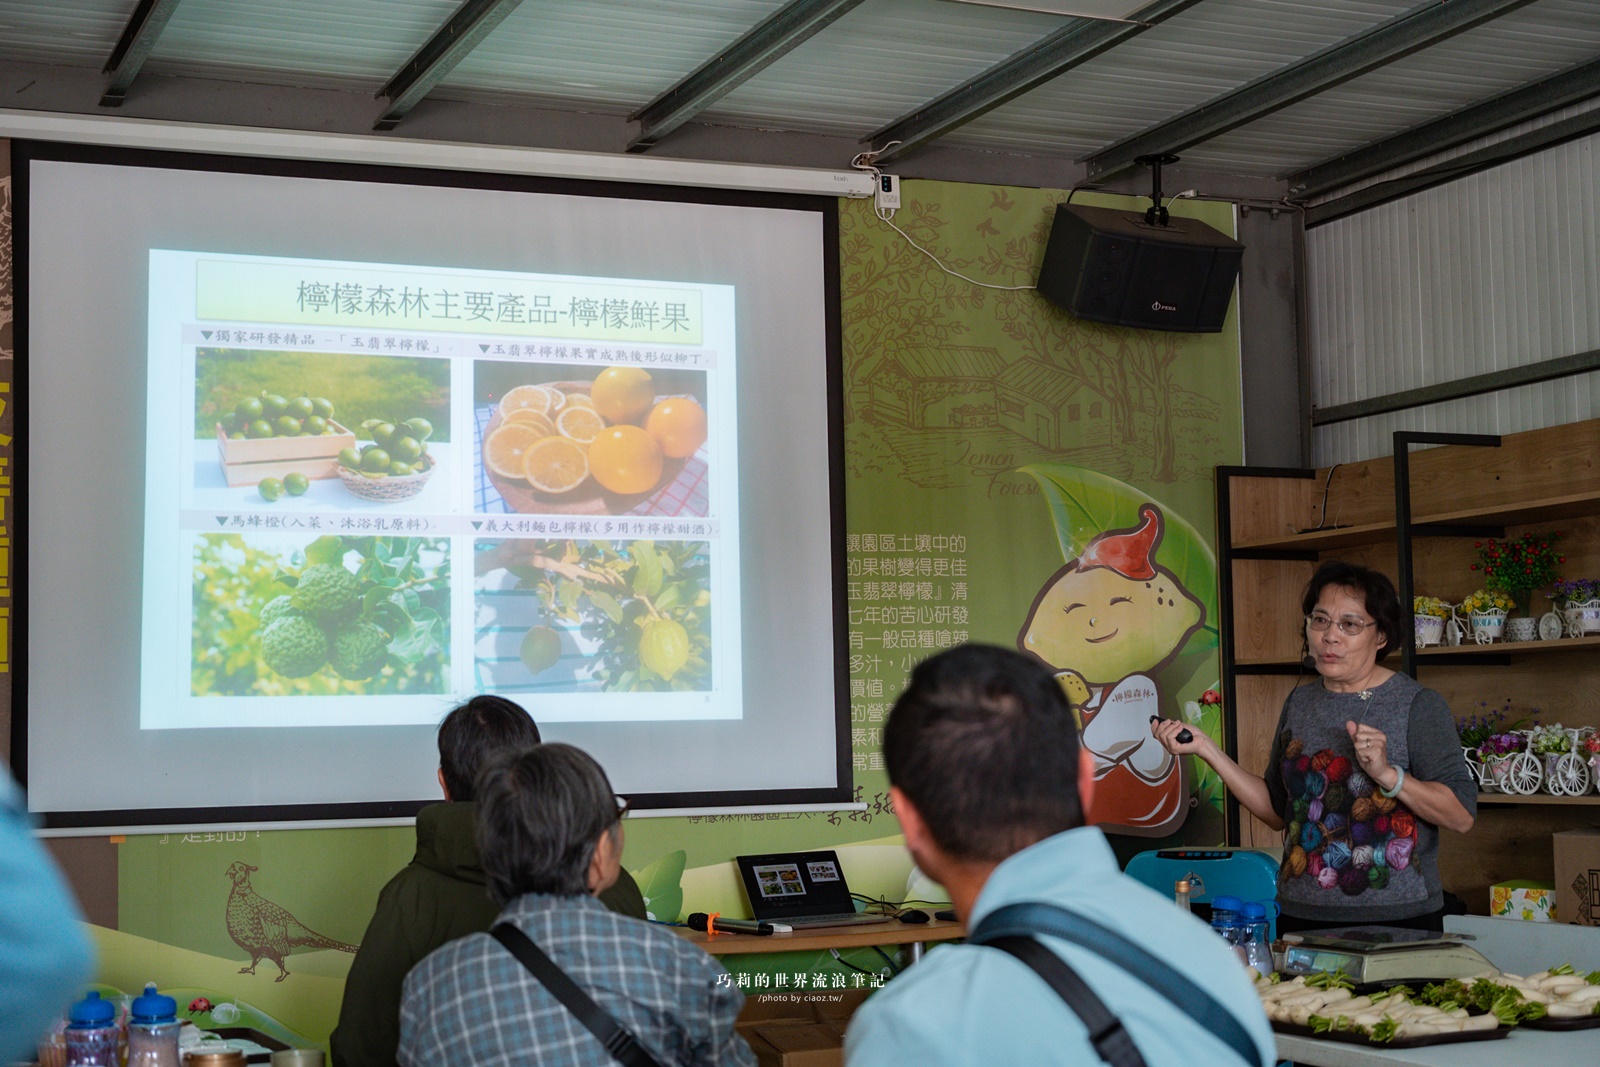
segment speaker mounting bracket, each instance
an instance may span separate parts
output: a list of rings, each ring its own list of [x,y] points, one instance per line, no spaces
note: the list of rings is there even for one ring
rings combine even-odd
[[[1162,167],[1180,162],[1180,157],[1170,153],[1141,155],[1133,161],[1139,165],[1151,167],[1152,181],[1152,206],[1145,212],[1145,220],[1148,225],[1157,226],[1166,226],[1170,223],[1168,209],[1163,204],[1162,181]]]

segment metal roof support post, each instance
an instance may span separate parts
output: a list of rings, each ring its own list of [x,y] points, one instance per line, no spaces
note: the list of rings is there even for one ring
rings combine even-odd
[[[521,0],[465,0],[461,7],[426,41],[375,96],[380,99],[388,99],[389,105],[373,126],[374,130],[391,130],[520,4]]]
[[[628,145],[628,152],[644,152],[674,130],[860,4],[863,0],[793,0],[785,5],[629,117],[641,123],[641,133]]]
[[[111,76],[99,101],[101,107],[118,107],[123,101],[128,90],[181,0],[140,0],[123,31],[102,72]]]
[[[1090,178],[1108,178],[1132,166],[1137,156],[1178,151],[1215,137],[1521,7],[1533,0],[1429,0],[1418,6],[1318,52],[1217,97],[1080,159]]]
[[[951,90],[861,139],[875,151],[875,162],[883,163],[917,146],[932,141],[1196,5],[1201,0],[1159,0],[1131,14],[1127,21],[1078,19],[988,69],[966,83]]]

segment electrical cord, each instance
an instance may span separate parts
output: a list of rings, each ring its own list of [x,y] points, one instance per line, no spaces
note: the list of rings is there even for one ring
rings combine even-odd
[[[1001,285],[983,282],[963,274],[949,267],[934,253],[921,245],[905,231],[893,222],[894,209],[885,209],[874,206],[874,213],[879,220],[899,234],[910,246],[932,260],[943,272],[976,286],[990,289],[1008,291],[1037,290],[1037,285]],[[872,174],[876,189],[883,172],[872,163],[876,155],[901,142],[894,140],[879,150],[859,153],[851,161],[851,167]]]

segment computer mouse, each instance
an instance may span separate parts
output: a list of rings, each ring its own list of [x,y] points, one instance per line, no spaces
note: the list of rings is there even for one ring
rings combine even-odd
[[[930,917],[927,912],[919,910],[912,909],[899,912],[898,918],[900,922],[908,924],[920,924],[930,922]]]
[[[942,921],[954,922],[959,921],[959,917],[953,909],[936,911],[934,917]]]

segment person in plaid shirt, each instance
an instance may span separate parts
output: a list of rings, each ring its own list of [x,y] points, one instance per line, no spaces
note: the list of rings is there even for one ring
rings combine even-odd
[[[663,928],[612,913],[594,897],[617,879],[624,838],[619,817],[624,811],[600,766],[580,749],[551,742],[493,758],[477,782],[479,845],[491,895],[504,906],[499,921],[514,924],[663,1065],[755,1065],[754,1053],[733,1028],[744,998],[714,958]],[[616,1062],[597,1038],[493,937],[481,932],[450,943],[430,954],[407,975],[401,1007],[399,1061],[405,1067],[496,1067],[531,1063],[602,1067]]]

